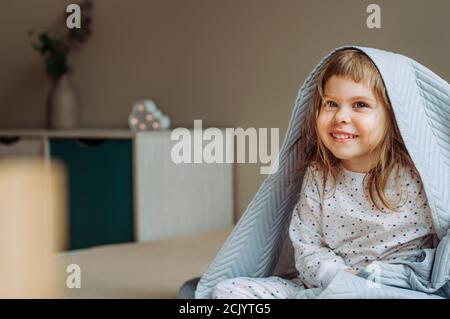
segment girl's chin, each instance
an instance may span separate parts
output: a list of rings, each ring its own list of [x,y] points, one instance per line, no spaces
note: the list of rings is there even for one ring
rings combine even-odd
[[[332,152],[332,153],[337,159],[342,160],[351,160],[353,158],[357,157],[357,154],[348,152]]]

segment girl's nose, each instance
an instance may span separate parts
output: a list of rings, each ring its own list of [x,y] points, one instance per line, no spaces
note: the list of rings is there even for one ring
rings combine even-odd
[[[338,109],[335,114],[335,121],[339,123],[350,123],[351,121],[351,111],[347,110],[347,108],[345,107],[338,107]]]

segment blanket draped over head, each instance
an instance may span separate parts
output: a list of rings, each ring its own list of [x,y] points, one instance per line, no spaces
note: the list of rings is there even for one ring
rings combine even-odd
[[[219,281],[236,277],[265,277],[276,275],[288,277],[293,268],[293,254],[287,230],[292,212],[299,198],[298,192],[288,191],[289,176],[302,156],[295,144],[306,118],[306,109],[310,106],[315,84],[320,68],[333,52],[343,49],[353,48],[364,52],[374,63],[382,76],[402,138],[421,178],[431,212],[433,223],[439,242],[436,248],[427,250],[426,256],[421,262],[411,263],[406,262],[401,265],[381,264],[377,285],[368,285],[368,279],[356,276],[340,270],[327,287],[301,290],[294,298],[397,298],[450,297],[450,93],[450,85],[434,73],[414,60],[402,55],[378,49],[353,46],[346,46],[335,49],[320,62],[309,75],[299,90],[288,127],[279,155],[279,166],[277,171],[266,178],[230,235],[200,280],[195,293],[195,298],[209,298],[213,288]],[[304,172],[296,172],[300,177],[295,188],[300,190]],[[418,276],[423,269],[429,269],[429,275]]]

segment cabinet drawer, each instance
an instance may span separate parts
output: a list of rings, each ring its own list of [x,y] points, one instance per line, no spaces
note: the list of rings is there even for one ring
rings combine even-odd
[[[44,144],[43,139],[39,138],[34,138],[30,137],[25,138],[17,137],[0,137],[0,157],[44,157]]]
[[[133,232],[132,149],[131,140],[107,139],[50,139],[50,154],[53,159],[58,159],[65,164],[68,176],[69,214],[68,218],[69,230],[69,249],[78,249],[98,245],[133,241],[134,237]]]
[[[171,157],[171,152],[176,142],[171,140],[170,132],[139,132],[136,138],[136,154],[135,162],[137,172],[136,183],[136,237],[137,241],[157,240],[171,238],[178,236],[227,228],[232,226],[233,220],[233,168],[231,164],[208,163],[194,164],[175,164]],[[223,144],[227,148],[231,147],[229,139],[224,139]]]

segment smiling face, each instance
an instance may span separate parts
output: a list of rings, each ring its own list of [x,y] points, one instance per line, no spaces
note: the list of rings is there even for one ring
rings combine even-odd
[[[316,123],[318,134],[320,139],[327,149],[330,150],[335,157],[341,160],[341,163],[346,169],[357,172],[368,172],[375,164],[375,157],[371,151],[377,151],[377,147],[384,138],[388,118],[386,107],[376,99],[371,89],[362,83],[357,83],[350,79],[339,77],[334,75],[327,80],[324,87],[324,97]]]

